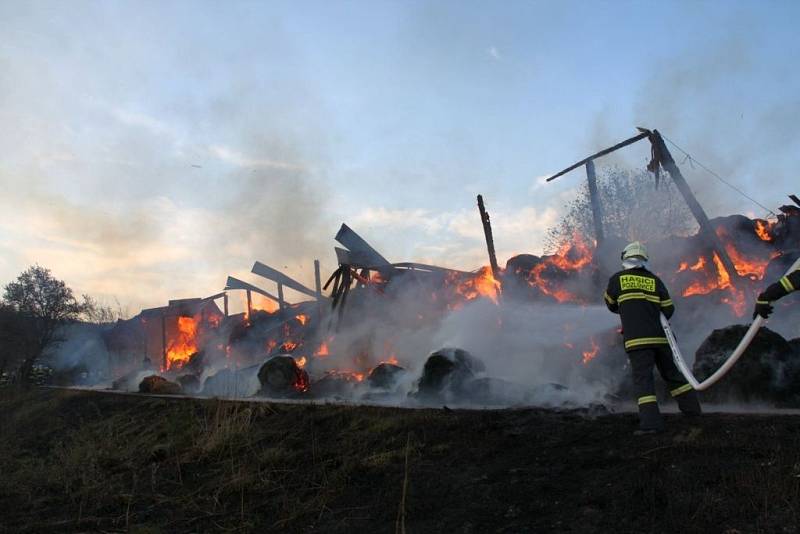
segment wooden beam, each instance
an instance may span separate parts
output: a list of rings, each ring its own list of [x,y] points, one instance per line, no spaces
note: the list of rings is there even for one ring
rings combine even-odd
[[[586,170],[588,187],[596,238],[598,248],[604,240],[604,233],[602,224],[603,216],[602,207],[597,188],[596,181],[595,167],[593,160],[589,160],[586,164]]]
[[[500,273],[497,261],[489,215],[485,208],[483,197],[479,194],[477,197],[477,202],[482,223],[489,257],[490,265],[494,279],[499,281],[500,277]]]
[[[279,311],[283,311],[285,307],[284,293],[283,288],[283,284],[279,282],[277,284],[278,293],[278,297]]]
[[[252,293],[250,289],[246,289],[247,305],[247,309],[248,317],[252,317]]]
[[[317,294],[317,302],[318,314],[321,320],[323,310],[322,301],[322,295],[321,274],[320,261],[317,259],[314,260],[315,278],[315,291]]]
[[[545,181],[549,182],[583,165],[592,160],[603,156],[648,137],[651,133],[645,130],[640,132],[638,135],[621,142],[609,148],[600,151],[551,176]]]
[[[168,354],[167,345],[166,322],[166,315],[165,311],[162,311],[161,316],[162,345],[162,369],[166,370],[167,368],[168,359],[167,354]]]
[[[316,298],[317,295],[315,291],[307,287],[281,272],[260,262],[256,261],[253,266],[251,272],[268,279],[311,297]]]
[[[248,290],[259,294],[276,302],[278,301],[278,297],[258,287],[233,277],[229,276],[226,282],[225,290]]]
[[[366,260],[367,266],[378,270],[391,267],[389,261],[380,254],[353,230],[343,223],[336,235],[334,239],[350,250],[352,255],[357,255],[358,259],[362,261]]]
[[[659,163],[669,173],[686,202],[690,210],[698,222],[705,241],[718,255],[730,277],[732,284],[736,285],[740,278],[733,263],[711,224],[704,210],[697,200],[665,144],[658,130],[653,130],[650,139],[653,144]]]

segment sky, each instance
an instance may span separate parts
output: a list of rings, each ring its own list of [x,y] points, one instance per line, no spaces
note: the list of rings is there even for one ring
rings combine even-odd
[[[800,42],[795,35],[800,6],[797,2],[603,1],[526,2],[412,1],[314,2],[48,1],[0,0],[0,285],[35,263],[49,268],[75,290],[135,311],[177,298],[208,296],[221,290],[229,274],[270,288],[270,283],[248,273],[256,259],[313,285],[313,258],[321,259],[323,278],[335,268],[334,235],[344,221],[392,261],[417,261],[470,270],[488,263],[474,197],[481,192],[490,211],[500,263],[518,252],[541,254],[546,230],[555,224],[585,178],[580,170],[547,184],[543,179],[581,158],[635,134],[635,126],[655,127],[696,159],[771,209],[789,202],[785,195],[797,192],[800,144],[795,128],[800,120]],[[765,212],[674,152],[689,182],[711,217],[738,213],[764,217]],[[650,154],[646,143],[639,143],[596,164],[641,168]]]

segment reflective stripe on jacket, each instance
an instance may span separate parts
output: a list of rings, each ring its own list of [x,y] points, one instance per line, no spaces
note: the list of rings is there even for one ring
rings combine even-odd
[[[661,324],[659,315],[662,311],[668,319],[674,313],[674,305],[664,284],[658,277],[646,269],[642,267],[620,271],[611,276],[604,297],[605,302],[610,311],[620,314],[622,324],[625,350],[629,351],[668,344]]]
[[[792,292],[800,289],[800,268],[783,277],[777,282],[771,285],[762,293],[757,297],[757,303],[762,304],[771,302],[779,299]]]

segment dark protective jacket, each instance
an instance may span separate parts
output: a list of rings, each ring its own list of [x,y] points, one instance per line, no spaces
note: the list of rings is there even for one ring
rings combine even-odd
[[[627,352],[669,344],[659,319],[661,311],[668,319],[674,313],[674,306],[665,285],[658,277],[643,267],[620,271],[611,276],[604,296],[606,304],[610,311],[620,314],[622,324],[625,349]]]
[[[757,304],[765,304],[777,300],[794,291],[800,289],[800,268],[783,277],[777,282],[771,285],[762,293],[757,298]]]

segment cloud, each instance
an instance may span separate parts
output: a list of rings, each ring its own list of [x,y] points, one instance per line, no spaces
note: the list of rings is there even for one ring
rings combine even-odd
[[[221,145],[213,145],[208,148],[211,155],[229,164],[240,167],[263,168],[269,168],[285,170],[306,170],[305,165],[262,158],[254,158],[246,155],[230,147]]]
[[[429,234],[440,231],[444,227],[443,220],[447,218],[447,214],[434,215],[430,210],[422,209],[391,209],[384,207],[368,207],[357,214],[351,220],[352,224],[361,227],[381,228],[390,227],[398,229],[404,229],[415,228],[420,229]]]
[[[504,59],[503,58],[500,52],[496,46],[490,46],[487,50],[488,55],[497,61],[501,61]]]

